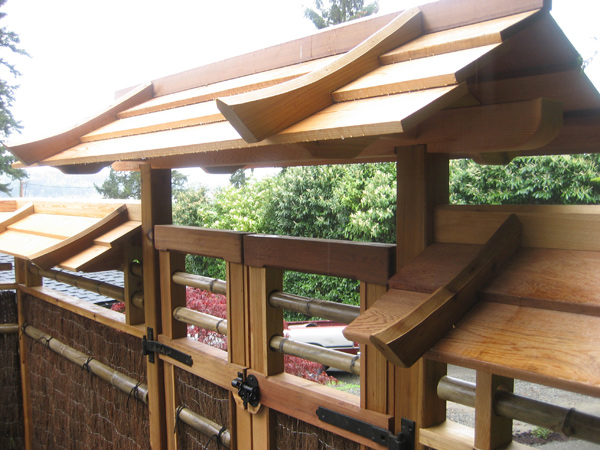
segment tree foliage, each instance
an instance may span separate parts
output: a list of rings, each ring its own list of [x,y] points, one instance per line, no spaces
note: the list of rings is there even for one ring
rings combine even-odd
[[[19,123],[12,114],[11,109],[13,105],[15,91],[18,87],[13,80],[20,76],[20,72],[16,69],[15,65],[7,59],[10,55],[21,55],[28,56],[26,51],[19,47],[20,41],[19,36],[4,26],[0,28],[0,72],[2,75],[0,78],[0,135],[0,174],[6,175],[11,181],[15,180],[19,180],[27,177],[26,172],[20,169],[12,169],[11,164],[16,160],[7,150],[3,144],[6,139],[13,131],[18,131],[22,128]],[[10,182],[8,183],[0,183],[0,192],[10,194]],[[5,12],[0,11],[0,21],[6,17]],[[0,0],[0,8],[4,7],[6,0]]]
[[[141,199],[141,181],[140,172],[120,172],[116,171],[111,168],[108,176],[101,186],[94,184],[96,191],[102,195],[106,199]],[[172,173],[172,190],[174,195],[185,189],[185,185],[187,181],[187,176],[175,170]]]
[[[368,16],[378,12],[379,8],[378,1],[376,0],[372,3],[365,5],[364,0],[315,0],[314,4],[314,8],[304,8],[304,14],[306,18],[312,21],[316,28],[321,29],[355,19]]]

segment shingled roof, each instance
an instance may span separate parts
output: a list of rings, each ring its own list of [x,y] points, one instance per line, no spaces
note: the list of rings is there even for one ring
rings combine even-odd
[[[397,147],[426,144],[429,152],[449,153],[452,157],[472,157],[482,162],[506,162],[519,155],[586,152],[598,150],[593,138],[599,127],[600,96],[582,71],[579,56],[549,13],[549,1],[487,2],[450,0],[340,26],[314,35],[143,84],[123,94],[109,109],[77,127],[38,141],[9,144],[9,150],[25,165],[56,166],[69,173],[91,173],[117,161],[116,169],[136,168],[142,160],[157,168],[202,167],[209,171],[230,172],[240,167],[281,166],[336,162],[392,161]]]

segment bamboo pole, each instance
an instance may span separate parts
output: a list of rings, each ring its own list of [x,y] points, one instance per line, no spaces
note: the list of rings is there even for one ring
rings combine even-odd
[[[172,277],[173,283],[180,285],[193,287],[205,290],[217,294],[226,295],[226,281],[218,279],[210,278],[183,272],[175,272]]]
[[[229,430],[210,420],[194,412],[188,408],[182,405],[180,405],[177,411],[177,418],[184,423],[206,436],[212,437],[213,436],[217,436],[221,444],[230,449],[231,441],[231,436]]]
[[[143,277],[143,265],[140,263],[136,262],[132,262],[129,267],[130,270],[132,274],[139,277]]]
[[[132,295],[131,302],[131,303],[136,307],[142,310],[144,309],[144,300],[143,293],[141,292],[136,292]]]
[[[308,315],[322,318],[348,324],[360,315],[360,307],[356,306],[303,297],[286,293],[280,291],[270,294],[269,301],[271,306]]]
[[[293,341],[293,340],[279,336],[275,336],[271,338],[269,345],[272,350],[285,354],[298,357],[325,365],[325,366],[339,369],[356,375],[360,375],[360,359],[358,355],[353,355],[307,343]]]
[[[499,390],[494,395],[494,410],[497,415],[543,427],[570,437],[600,444],[600,417],[594,416],[575,410],[554,405],[520,396],[507,391]],[[476,384],[456,379],[445,376],[439,382],[437,391],[440,398],[467,406],[475,407],[475,400]]]
[[[68,273],[55,270],[44,270],[34,266],[30,266],[29,271],[33,274],[52,279],[78,288],[83,289],[123,302],[124,300],[124,288],[107,283]]]
[[[197,326],[226,336],[228,331],[227,326],[227,320],[183,307],[177,307],[173,312],[173,316],[176,320]]]
[[[41,343],[56,353],[62,356],[81,367],[86,369],[91,373],[97,376],[123,392],[132,396],[148,405],[148,389],[147,385],[139,383],[135,380],[107,366],[61,342],[31,326],[24,326],[24,333],[36,341]]]
[[[18,324],[14,323],[6,323],[4,324],[0,324],[0,334],[13,334],[18,333],[19,329]]]

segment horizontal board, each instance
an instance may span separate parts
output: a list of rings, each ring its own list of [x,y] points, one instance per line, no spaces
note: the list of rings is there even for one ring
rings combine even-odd
[[[511,212],[515,213],[523,225],[522,245],[525,247],[550,248],[572,250],[600,251],[600,207],[594,206],[538,206],[516,207],[509,204],[503,207],[485,206],[476,207],[450,206],[437,207],[434,213],[434,238],[435,242],[478,244],[484,243]]]
[[[600,327],[600,317],[487,302],[480,302],[430,350],[426,357],[475,369],[593,396],[600,397],[600,347],[598,343],[598,331]]]
[[[100,245],[93,245],[88,248],[73,256],[57,264],[59,268],[75,272],[82,271],[86,271],[87,266],[93,263],[93,261],[111,251],[111,247]],[[116,266],[120,266],[122,262],[115,260],[114,262]]]
[[[334,240],[315,239],[281,236],[257,235],[249,235],[244,237],[244,260],[245,264],[256,267],[269,267],[311,273],[356,279],[361,281],[385,285],[395,270],[395,245]]]
[[[94,239],[94,243],[99,245],[108,246],[113,245],[118,241],[124,238],[132,233],[139,232],[141,233],[141,221],[131,221],[131,220],[117,226],[113,229],[102,235]]]
[[[77,234],[83,231],[98,222],[98,219],[86,217],[44,214],[34,213],[13,224],[8,226],[8,230],[18,231],[24,233],[35,234],[59,239],[63,239]]]
[[[333,101],[338,102],[401,93],[446,86],[460,83],[475,72],[477,68],[487,63],[491,58],[499,44],[464,50],[382,66],[361,77],[332,93]]]
[[[154,238],[155,248],[162,251],[175,251],[222,259],[229,262],[239,263],[243,263],[243,251],[242,247],[243,237],[246,233],[225,230],[209,229],[196,227],[167,225],[155,226],[154,232],[155,234]]]
[[[433,448],[437,450],[475,450],[474,441],[474,429],[470,427],[446,420],[440,424],[419,430],[419,441],[422,445]]]
[[[8,254],[26,259],[30,256],[52,246],[59,244],[62,240],[60,239],[37,235],[8,230],[0,234],[0,252]]]

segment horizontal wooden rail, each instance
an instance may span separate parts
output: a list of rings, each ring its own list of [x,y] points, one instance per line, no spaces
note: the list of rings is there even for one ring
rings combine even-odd
[[[162,225],[154,227],[154,242],[156,250],[167,251],[175,251],[209,257],[222,259],[229,262],[238,263],[243,263],[243,251],[242,247],[243,237],[246,233],[225,230],[211,229],[187,226],[167,225]]]
[[[6,323],[4,324],[0,324],[0,334],[13,334],[18,333],[19,329],[18,324],[14,323]]]
[[[183,307],[177,307],[173,312],[173,316],[176,320],[210,330],[226,336],[228,331],[227,326],[227,320],[214,316],[187,308]]]
[[[272,350],[285,354],[301,358],[322,364],[327,367],[331,367],[351,373],[356,375],[360,375],[360,359],[359,355],[353,355],[311,344],[301,342],[297,342],[290,339],[279,336],[275,336],[271,338],[269,345]]]
[[[372,243],[336,240],[303,238],[283,236],[259,235],[246,235],[244,239],[244,264],[256,267],[268,267],[354,279],[377,284],[387,285],[388,280],[395,272],[395,245],[389,244]]]
[[[228,448],[231,446],[231,435],[229,430],[222,427],[218,424],[196,413],[183,405],[180,405],[177,410],[176,419],[186,424],[206,436],[212,437],[217,436],[217,447],[220,444]]]
[[[269,298],[269,302],[271,306],[316,317],[348,324],[360,315],[360,307],[354,305],[350,305],[328,301],[303,297],[278,291],[271,294]]]
[[[600,417],[594,416],[573,409],[565,408],[520,396],[507,391],[499,390],[495,393],[494,402],[494,410],[497,415],[543,427],[553,431],[561,433],[571,437],[600,444]],[[475,408],[476,398],[476,384],[445,376],[439,382],[437,391],[439,398]]]
[[[90,372],[125,393],[132,396],[144,403],[148,405],[148,389],[147,385],[141,383],[101,363],[89,356],[70,347],[47,334],[31,326],[24,325],[24,334],[42,344],[51,350]]]
[[[212,278],[181,272],[177,272],[173,274],[172,279],[175,284],[193,287],[201,289],[217,294],[226,295],[226,281],[214,278]]]

